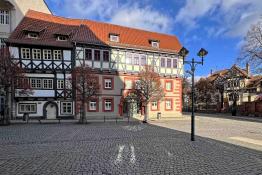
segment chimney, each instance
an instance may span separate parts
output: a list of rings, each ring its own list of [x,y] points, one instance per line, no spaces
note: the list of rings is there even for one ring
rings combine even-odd
[[[248,76],[250,76],[250,67],[249,63],[246,63],[246,71]]]

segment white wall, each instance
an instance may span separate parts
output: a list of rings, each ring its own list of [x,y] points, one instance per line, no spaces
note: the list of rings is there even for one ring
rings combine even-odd
[[[10,25],[1,25],[0,23],[0,38],[8,38],[10,34],[17,26],[23,18],[29,9],[46,13],[51,14],[51,13],[46,4],[44,1],[45,0],[4,0],[9,2],[14,6],[14,9],[10,11],[10,18],[11,20]]]
[[[19,109],[18,111],[19,103],[27,104],[26,103],[32,104],[30,103],[36,103],[37,105],[37,111],[38,112],[29,114],[30,116],[31,117],[39,117],[44,115],[43,112],[43,108],[45,104],[46,103],[49,101],[18,101],[20,102],[16,103],[16,116],[18,117],[22,117],[23,115],[24,114],[19,114]],[[57,108],[58,112],[58,115],[61,116],[65,116],[67,115],[62,115],[61,112],[60,105],[61,101],[55,101],[53,102],[57,103],[58,109]],[[72,103],[73,110],[73,114],[69,116],[72,116],[74,113],[74,103]]]

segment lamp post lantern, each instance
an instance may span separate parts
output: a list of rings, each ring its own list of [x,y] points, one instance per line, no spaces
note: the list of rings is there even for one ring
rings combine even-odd
[[[188,73],[192,76],[192,89],[191,91],[192,95],[191,99],[192,103],[192,107],[191,122],[191,141],[195,141],[195,122],[194,105],[194,80],[196,65],[199,64],[203,65],[204,61],[204,58],[208,53],[205,49],[201,48],[198,53],[197,56],[199,56],[201,59],[201,61],[195,61],[195,60],[193,57],[191,61],[185,61],[185,58],[189,52],[185,47],[182,47],[178,54],[183,58],[183,64],[187,64],[189,65],[191,69],[190,71],[185,71]]]

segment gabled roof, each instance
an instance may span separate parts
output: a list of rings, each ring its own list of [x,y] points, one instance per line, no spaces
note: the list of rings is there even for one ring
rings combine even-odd
[[[207,78],[211,83],[215,81],[218,77],[224,77],[225,75],[228,71],[228,69],[224,69],[224,70],[217,71],[213,73],[209,76]]]
[[[239,71],[243,76],[248,77],[249,77],[249,76],[246,70],[244,69],[239,68],[235,63],[231,68],[231,69],[235,69]]]
[[[253,88],[257,87],[260,83],[261,81],[262,83],[262,75],[258,75],[254,76],[248,81],[247,88]]]
[[[244,69],[239,68],[238,66],[234,64],[230,69],[225,69],[217,71],[208,76],[207,78],[210,82],[214,82],[218,77],[226,78],[226,76],[229,72],[229,71],[234,69],[239,72],[242,76],[248,78],[253,78],[249,75],[248,75],[247,71]]]
[[[36,19],[25,17],[23,19],[17,27],[12,33],[10,37],[8,38],[7,43],[26,44],[31,45],[50,46],[57,47],[55,46],[62,47],[70,48],[73,46],[71,42],[67,41],[57,41],[55,35],[59,30],[69,31],[73,31],[76,30],[77,26],[67,25],[54,23],[46,21],[41,21]],[[43,29],[42,32],[39,33],[39,37],[36,39],[32,38],[28,38],[26,34],[26,29],[27,31],[28,26],[33,26],[31,30],[35,30],[35,31]]]
[[[181,49],[181,45],[176,36],[158,33],[116,25],[88,20],[66,18],[40,12],[29,10],[26,15],[22,21],[10,37],[8,42],[12,43],[16,43],[41,44],[41,42],[46,45],[53,44],[62,44],[54,41],[50,37],[56,29],[63,30],[73,30],[70,40],[75,42],[80,41],[84,43],[94,43],[103,45],[112,46],[132,48],[152,50],[159,50],[167,52],[172,52],[176,53]],[[46,28],[43,35],[39,41],[33,40],[31,38],[29,42],[27,38],[22,36],[22,31],[26,26],[34,24],[33,25],[45,26]],[[120,38],[120,42],[109,42],[109,33],[115,33],[119,34]],[[151,47],[149,40],[153,38],[160,41],[159,48]],[[72,48],[72,43],[66,43],[67,47],[71,46]]]

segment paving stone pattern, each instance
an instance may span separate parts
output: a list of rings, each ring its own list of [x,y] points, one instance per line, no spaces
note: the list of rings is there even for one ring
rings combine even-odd
[[[59,124],[18,124],[4,127],[0,127],[0,174],[8,175],[33,174],[80,174],[84,175],[93,174],[151,174],[184,174],[188,175],[203,174],[243,175],[257,175],[262,174],[262,153],[254,150],[207,138],[197,137],[195,142],[191,142],[189,134],[182,132],[148,124],[133,123],[129,124],[125,123],[96,123],[83,125],[72,123],[63,123]]]

